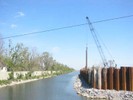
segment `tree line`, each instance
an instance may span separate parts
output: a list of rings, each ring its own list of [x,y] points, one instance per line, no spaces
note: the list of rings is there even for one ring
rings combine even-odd
[[[44,52],[40,54],[34,49],[31,50],[30,48],[26,47],[25,47],[23,43],[18,43],[15,45],[13,45],[11,40],[9,40],[9,44],[7,48],[4,48],[2,41],[1,39],[0,41],[0,59],[1,63],[5,64],[7,67],[9,71],[32,71],[49,70],[55,70],[55,71],[59,70],[69,72],[69,71],[73,71],[75,69],[70,68],[66,65],[60,63],[55,60],[49,52]]]

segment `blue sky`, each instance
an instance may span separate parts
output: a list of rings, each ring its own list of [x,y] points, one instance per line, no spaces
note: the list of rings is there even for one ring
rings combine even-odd
[[[108,0],[110,1],[104,0],[0,0],[0,34],[4,37],[15,35],[22,34],[39,31],[46,30],[53,28],[68,26],[77,24],[86,23],[85,17],[88,16],[92,22],[94,21],[111,18],[128,15],[133,15],[133,0]],[[88,58],[89,66],[101,64],[101,59],[93,39],[90,32],[89,28],[86,24],[85,26],[83,26],[55,31],[35,34],[27,36],[12,38],[11,39],[14,44],[18,43],[22,43],[30,48],[36,48],[38,52],[47,51],[51,53],[54,58],[58,61],[76,69],[79,69],[85,66],[85,48],[87,40],[88,35]],[[119,66],[133,66],[133,27],[132,29],[133,23],[133,17],[124,19],[117,20],[93,24],[93,25],[108,48]],[[8,39],[4,39],[5,47],[8,43]],[[104,51],[107,59],[110,59],[106,51]]]

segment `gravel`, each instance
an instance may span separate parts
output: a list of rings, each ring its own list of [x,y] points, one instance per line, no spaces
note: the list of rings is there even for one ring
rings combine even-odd
[[[77,77],[75,82],[74,85],[74,89],[76,90],[77,94],[84,96],[88,98],[94,99],[98,99],[113,100],[133,100],[133,92],[129,91],[124,91],[120,90],[122,91],[110,90],[96,89],[92,88],[81,79],[82,78]]]

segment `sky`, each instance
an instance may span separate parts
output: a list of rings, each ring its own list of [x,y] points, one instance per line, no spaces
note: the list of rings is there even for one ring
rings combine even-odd
[[[33,32],[42,31],[62,27],[80,24],[87,23],[86,16],[88,16],[92,22],[105,19],[112,18],[129,15],[133,15],[133,0],[0,0],[0,33],[3,38],[6,37],[16,35],[25,34]],[[6,48],[8,44],[9,39],[11,39],[14,44],[19,43],[23,43],[27,47],[32,48],[36,48],[39,53],[48,51],[58,62],[65,64],[72,68],[79,69],[83,68],[85,65],[85,52],[86,44],[88,44],[88,65],[90,66],[94,65],[98,65],[102,63],[99,53],[91,33],[88,25],[84,25],[82,26],[76,27],[48,32],[39,33],[30,35],[13,38],[3,39]],[[133,66],[133,27],[132,29],[133,23],[133,17],[122,19],[112,21],[97,23],[93,24],[96,32],[106,46],[113,57],[110,57],[103,45],[102,47],[107,60],[114,59],[118,66]]]

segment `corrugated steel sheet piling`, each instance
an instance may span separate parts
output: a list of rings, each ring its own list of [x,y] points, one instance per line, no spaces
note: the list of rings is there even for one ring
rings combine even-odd
[[[127,85],[126,83],[127,87],[128,92],[129,91],[133,91],[133,67],[127,67],[126,75],[128,75],[126,77],[127,81],[126,79]]]
[[[91,85],[92,85],[91,82],[91,71],[92,71],[89,67],[88,72],[88,84]]]
[[[83,78],[88,84],[88,70],[84,68],[80,71],[82,78],[83,76]]]
[[[103,68],[102,71],[102,89],[105,89],[106,91],[107,87],[107,68]]]
[[[131,67],[130,74],[131,72],[130,77],[130,85],[131,83],[130,87],[131,85],[130,90],[131,91],[133,91],[133,67]]]
[[[122,67],[119,69],[113,67],[107,68],[103,67],[105,68],[97,67],[93,67],[88,69],[86,68],[84,68],[80,70],[80,76],[82,76],[85,81],[91,86],[94,88],[101,89],[105,89],[103,90],[110,89],[110,90],[114,89],[118,91],[121,90],[133,91],[133,67]]]
[[[80,76],[82,76],[82,77],[88,84],[88,70],[84,68],[80,70]]]
[[[129,77],[130,81],[130,84],[131,88],[130,86],[130,91],[133,91],[133,67],[131,67],[130,71],[131,75],[130,73],[130,79]]]
[[[112,90],[113,88],[113,84],[114,78],[113,80],[114,69],[115,68],[112,67],[108,68],[107,77],[108,83],[107,81],[108,85],[107,88]]]
[[[101,89],[101,84],[102,86],[101,82],[101,78],[102,80],[101,75],[101,67],[98,67],[97,72],[97,88],[100,89]]]
[[[83,68],[80,70],[80,74],[84,79],[87,83],[89,83],[89,79],[88,68],[87,69],[88,65],[88,47],[86,47],[86,54],[85,52],[86,58],[86,63],[85,68]]]
[[[120,90],[120,78],[119,71],[121,70],[117,69],[114,69],[114,89],[118,91]]]
[[[129,92],[130,88],[131,83],[130,85],[130,78],[129,80],[130,76],[130,67],[127,67],[126,70],[126,88]]]
[[[122,90],[126,90],[127,89],[126,86],[126,67],[121,67],[120,72],[120,89]]]
[[[96,76],[97,72],[96,74],[96,69],[97,68],[93,67],[92,72],[92,84],[93,88],[96,88],[96,79],[97,77]]]

